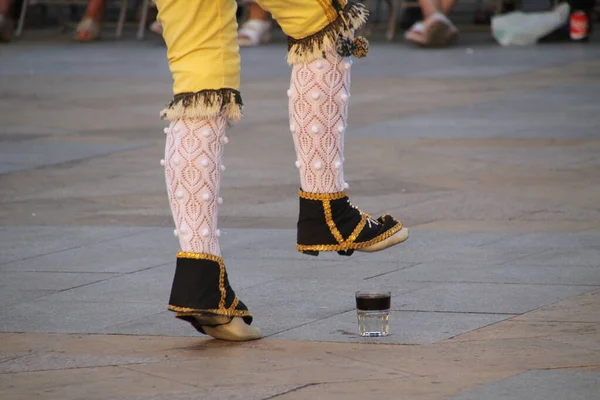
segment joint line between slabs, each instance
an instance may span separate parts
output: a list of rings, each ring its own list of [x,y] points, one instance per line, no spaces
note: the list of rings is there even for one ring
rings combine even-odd
[[[295,329],[308,325],[313,323],[322,321],[336,316],[342,314],[355,310],[355,308],[354,307],[349,309],[340,311],[340,312],[318,319],[307,322],[293,327],[287,328],[277,332],[264,336],[265,338],[269,337]]]
[[[471,311],[455,311],[433,310],[425,310],[397,309],[392,309],[391,311],[400,312],[404,312],[427,313],[438,313],[459,314],[463,314],[486,315],[498,315],[517,316],[525,313],[495,312]]]
[[[305,384],[289,390],[261,399],[264,400],[270,400],[287,394],[301,390],[305,388],[314,386],[318,386],[322,384],[321,382],[316,382],[318,383],[311,383]]]
[[[94,242],[72,247],[68,248],[28,257],[16,260],[0,263],[0,266],[8,265],[10,264],[42,257],[48,255],[52,255],[83,248],[88,246],[102,243],[106,243],[112,241],[134,236],[142,234],[154,230],[161,228],[153,227],[143,230],[143,231],[103,240],[95,241]]]

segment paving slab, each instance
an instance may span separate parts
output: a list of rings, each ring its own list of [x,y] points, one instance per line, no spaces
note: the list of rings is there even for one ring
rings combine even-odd
[[[426,311],[461,312],[490,313],[520,314],[566,298],[591,291],[598,287],[591,286],[547,285],[515,284],[481,283],[435,283],[425,288],[416,290],[408,294],[395,296],[393,306],[395,310]]]
[[[123,323],[131,320],[163,311],[165,307],[158,307],[153,304],[125,302],[81,302],[77,303],[70,301],[54,302],[46,301],[44,297],[8,306],[2,307],[0,318],[0,332],[54,332],[91,333],[119,323]]]
[[[63,376],[64,372],[60,370],[24,373],[14,376],[9,380],[0,380],[0,389],[5,400],[19,400],[33,396],[49,399],[72,398],[100,399],[113,398],[126,395],[140,395],[145,396],[168,391],[178,391],[193,390],[194,388],[184,384],[131,370],[125,367],[107,366],[103,367],[71,369],[67,377]]]
[[[265,334],[300,340],[365,341],[347,332],[355,332],[353,292],[362,289],[388,289],[394,294],[393,309],[410,322],[399,333],[384,340],[389,343],[422,343],[449,338],[577,294],[592,290],[600,284],[594,267],[514,265],[507,261],[546,248],[546,236],[538,234],[531,240],[528,235],[521,235],[523,246],[512,242],[512,236],[504,233],[464,233],[415,231],[406,244],[390,252],[342,257],[332,254],[310,257],[297,253],[293,246],[295,231],[284,229],[238,229],[224,229],[223,246],[232,285],[253,312],[257,324]],[[169,228],[142,229],[129,232],[115,228],[115,235],[105,235],[100,243],[79,244],[88,228],[65,228],[65,233],[73,235],[70,239],[45,237],[41,242],[63,241],[64,250],[2,265],[5,287],[19,288],[19,294],[13,297],[14,290],[5,290],[5,307],[0,309],[3,331],[97,332],[127,334],[174,335],[196,335],[185,323],[178,323],[170,312],[165,312],[175,264],[176,241]],[[64,311],[75,308],[75,304],[85,304],[90,314],[79,310],[69,317]],[[578,243],[580,236],[570,236],[569,240]],[[431,243],[437,243],[436,252],[430,252]],[[477,257],[485,261],[473,264]],[[428,261],[445,257],[445,261]],[[38,235],[32,227],[29,234]],[[82,264],[82,257],[91,260]],[[501,256],[511,250],[508,258]]]
[[[257,320],[257,325],[268,335],[288,330],[304,324],[316,321],[355,309],[354,293],[358,288],[353,283],[340,280],[336,281],[326,281],[311,279],[303,279],[287,278],[269,282],[243,290],[239,290],[239,295],[253,312]],[[418,284],[399,285],[395,288],[397,292],[409,292],[423,286]]]
[[[171,337],[180,336],[194,336],[198,337],[201,335],[190,329],[189,323],[174,318],[174,313],[170,311],[166,311],[166,307],[163,302],[163,311],[143,316],[133,318],[128,321],[120,323],[116,322],[114,324],[98,330],[97,333],[127,335],[146,335],[167,336]]]
[[[597,247],[573,249],[569,248],[553,249],[549,249],[542,252],[530,255],[522,258],[518,260],[518,264],[544,265],[549,266],[561,266],[566,268],[579,266],[582,267],[592,267],[596,268],[600,267],[600,246]]]
[[[97,367],[106,366],[136,364],[162,361],[163,357],[133,356],[123,356],[113,355],[109,356],[103,355],[78,355],[53,353],[47,354],[32,354],[28,352],[25,353],[15,354],[14,358],[0,363],[0,373],[7,374],[22,372],[45,371]]]
[[[52,294],[57,292],[55,291],[41,290],[30,290],[19,288],[4,287],[0,291],[0,307],[2,307],[20,303],[30,300],[43,297]],[[0,311],[0,317],[2,315]]]
[[[359,255],[363,260],[374,258],[378,261],[401,261],[407,263],[440,262],[452,264],[472,264],[476,263],[493,264],[505,264],[542,251],[548,249],[541,240],[537,246],[512,246],[509,251],[503,245],[493,245],[493,243],[509,236],[505,233],[473,232],[463,232],[459,234],[448,231],[431,231],[409,230],[410,236],[407,242],[398,248],[388,252],[383,252],[373,257],[369,255]]]
[[[112,153],[138,148],[144,145],[140,143],[82,143],[46,140],[31,140],[33,141],[4,142],[0,148],[0,174],[15,172],[27,169],[36,168],[69,162]]]
[[[240,387],[220,387],[216,389],[197,389],[183,392],[171,392],[164,394],[159,394],[129,397],[131,396],[113,398],[113,400],[195,400],[199,399],[208,400],[219,400],[223,399],[238,400],[263,400],[278,397],[285,393],[292,392],[306,385],[288,385],[262,386],[252,387],[250,394],[247,385]]]
[[[26,290],[49,291],[61,291],[84,286],[114,277],[114,274],[104,273],[72,273],[50,272],[45,273],[29,272],[2,272],[0,275],[0,287],[3,290],[8,288]]]
[[[499,99],[478,102],[467,107],[459,107],[426,114],[389,120],[357,129],[349,130],[348,136],[354,138],[368,137],[395,138],[469,138],[473,139],[496,138],[598,138],[599,134],[595,128],[600,122],[600,118],[595,112],[600,103],[598,98],[592,100],[592,94],[598,91],[598,85],[573,85],[564,87],[555,87],[512,94]],[[562,129],[554,129],[564,123],[567,114],[578,116]],[[548,115],[548,108],[562,110]]]
[[[576,249],[585,249],[591,247],[593,248],[600,247],[600,232],[592,232],[573,232],[555,233],[551,232],[537,233],[521,233],[513,234],[499,240],[497,243],[506,246],[518,246],[537,247],[541,249],[549,245],[552,249],[561,249],[565,248]]]
[[[284,353],[278,356],[273,353],[269,359],[256,362],[253,369],[239,368],[239,357],[224,356],[220,357],[203,356],[203,366],[196,360],[132,366],[131,369],[140,372],[165,379],[175,379],[179,382],[199,386],[209,386],[211,382],[218,381],[224,386],[238,385],[236,386],[252,385],[256,383],[255,375],[262,372],[261,385],[294,384],[299,387],[326,379],[333,382],[359,380],[367,380],[391,378],[398,379],[410,377],[411,374],[388,367],[376,365],[372,365],[365,369],[363,362],[345,359],[342,366],[339,361],[339,357],[333,354],[309,355],[305,357],[298,357],[294,366],[290,365],[287,361],[288,356]],[[269,374],[274,369],[278,370],[278,374]],[[210,368],[206,368],[206,364],[210,364]]]
[[[576,266],[549,266],[545,264],[537,265],[531,265],[519,259],[516,266],[511,262],[504,265],[474,264],[463,264],[433,263],[427,262],[400,270],[388,275],[389,282],[400,281],[441,282],[450,282],[463,283],[467,282],[478,283],[532,284],[537,285],[571,285],[600,286],[600,274],[596,267]]]
[[[138,234],[149,229],[145,227],[67,227],[42,226],[22,227],[5,227],[0,227],[0,265],[15,261],[26,259],[72,249],[82,246]]]
[[[390,311],[390,336],[379,338],[360,337],[357,333],[357,318],[355,309],[347,312],[296,327],[269,337],[273,339],[285,339],[319,341],[388,344],[428,344],[453,337],[458,334],[462,333],[504,320],[514,315],[489,314],[430,312],[416,312]]]
[[[600,291],[596,290],[574,298],[567,299],[557,304],[552,304],[521,316],[515,318],[516,321],[542,321],[551,322],[555,321],[570,322],[585,322],[600,323],[600,308],[597,307],[597,302],[600,297]]]
[[[520,400],[524,399],[531,400],[590,400],[596,398],[600,392],[600,372],[568,370],[557,370],[553,371],[543,370],[535,370],[526,372],[450,398],[454,400]]]
[[[31,259],[14,261],[0,266],[0,270],[5,272],[12,271],[63,272],[98,273],[123,273],[141,270],[172,262],[176,253],[176,244],[172,243],[171,252],[165,252],[164,248],[153,246],[149,242],[142,248],[133,248],[126,245],[124,239],[97,243],[78,247],[68,251],[62,251],[39,256]]]

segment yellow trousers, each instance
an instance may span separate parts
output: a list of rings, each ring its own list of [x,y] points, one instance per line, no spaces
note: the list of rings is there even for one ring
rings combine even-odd
[[[237,41],[236,0],[154,0],[159,10],[158,19],[163,27],[163,36],[167,46],[167,57],[172,74],[174,99],[163,113],[163,117],[170,120],[183,117],[210,117],[223,111],[231,121],[241,118],[240,73],[240,59]],[[336,41],[340,35],[349,36],[367,19],[368,13],[360,4],[348,5],[345,0],[256,0],[261,7],[271,13],[288,37],[288,61],[292,64],[311,61],[328,51],[335,51]]]

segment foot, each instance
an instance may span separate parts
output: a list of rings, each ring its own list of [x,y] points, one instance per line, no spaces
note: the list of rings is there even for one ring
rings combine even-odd
[[[202,326],[203,331],[208,335],[216,339],[231,341],[247,341],[260,339],[262,336],[260,329],[247,324],[244,321],[241,317],[233,317],[229,323],[215,326]]]
[[[300,209],[298,226],[297,249],[305,254],[318,255],[320,251],[336,251],[341,255],[351,255],[354,251],[373,252],[379,251],[403,242],[408,239],[408,230],[398,221],[390,215],[384,215],[376,219],[352,205],[344,192],[328,194],[317,194],[300,191]]]
[[[425,36],[424,25],[422,21],[419,21],[414,24],[411,27],[405,34],[405,39],[411,42],[421,46],[426,46],[427,44]]]
[[[161,23],[159,21],[155,20],[149,27],[149,30],[154,33],[158,35],[162,36],[163,31]]]
[[[250,326],[253,319],[247,307],[235,294],[229,283],[226,269],[221,257],[204,253],[179,252],[168,309],[177,313],[175,317],[189,323],[198,331],[218,339],[240,341],[257,339],[261,337],[260,330]]]
[[[101,27],[100,22],[86,16],[78,25],[73,39],[77,41],[83,42],[87,42],[92,41],[99,39],[101,31]]]
[[[447,17],[440,13],[434,13],[424,21],[424,34],[427,45],[433,47],[440,47],[448,45],[455,39],[458,33],[458,30]]]
[[[253,47],[268,42],[271,37],[271,20],[266,20],[251,19],[242,24],[242,25],[238,32],[238,43],[240,47]]]

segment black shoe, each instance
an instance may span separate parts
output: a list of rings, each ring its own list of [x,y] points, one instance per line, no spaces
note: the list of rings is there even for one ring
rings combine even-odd
[[[202,326],[217,326],[229,323],[233,317],[241,317],[246,324],[250,325],[252,321],[252,316],[243,302],[238,299],[229,283],[225,266],[221,257],[200,253],[179,252],[177,256],[177,264],[168,309],[177,313],[176,317],[191,323],[200,333],[206,333]]]
[[[401,225],[403,224],[387,214],[375,219],[352,205],[344,192],[328,194],[318,194],[306,192],[299,190],[300,204],[299,218],[297,228],[297,250],[310,255],[318,255],[320,251],[336,251],[341,255],[350,256],[354,251],[371,252],[379,251],[405,241],[408,237],[408,230]]]

